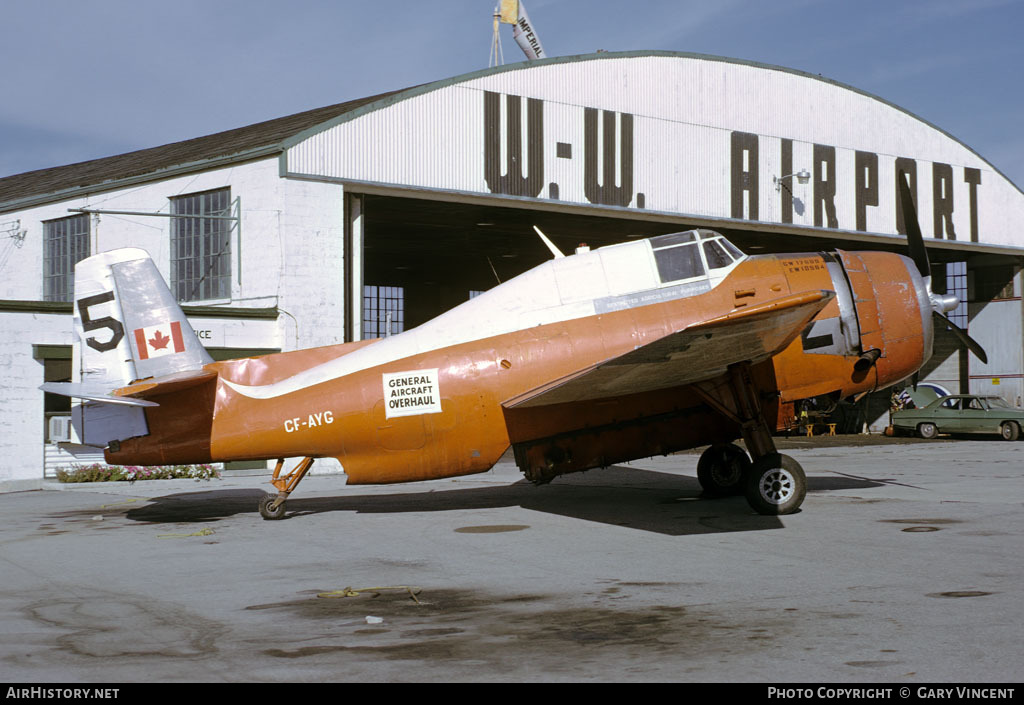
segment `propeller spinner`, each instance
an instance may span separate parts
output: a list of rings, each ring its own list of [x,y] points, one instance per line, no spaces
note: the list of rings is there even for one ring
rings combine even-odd
[[[900,197],[910,256],[916,265],[923,279],[931,305],[933,316],[941,320],[971,352],[975,354],[983,363],[987,363],[987,355],[981,345],[969,336],[967,332],[952,322],[945,314],[957,308],[960,302],[956,296],[935,294],[932,289],[932,280],[930,264],[919,225],[913,200],[905,172],[900,171],[898,180]]]

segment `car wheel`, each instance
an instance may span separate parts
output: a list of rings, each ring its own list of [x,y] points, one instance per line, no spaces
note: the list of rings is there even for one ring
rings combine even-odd
[[[1000,433],[1003,439],[1009,441],[1014,441],[1018,439],[1020,432],[1020,428],[1016,422],[1008,421],[1000,425]]]
[[[922,423],[918,425],[918,432],[921,437],[925,439],[935,439],[938,435],[938,430],[935,424],[930,422],[928,423]]]

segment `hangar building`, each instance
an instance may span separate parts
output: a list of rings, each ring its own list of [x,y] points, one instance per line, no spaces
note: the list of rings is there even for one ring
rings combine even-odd
[[[987,348],[990,360],[984,365],[941,329],[923,377],[948,389],[994,392],[1020,407],[1024,393],[1024,313],[1021,306],[1024,193],[970,147],[917,116],[861,90],[806,73],[717,57],[669,52],[628,52],[554,58],[499,67],[168,145],[0,179],[0,357],[5,387],[0,415],[0,483],[36,482],[70,460],[56,445],[67,433],[68,406],[38,386],[71,378],[73,264],[84,256],[123,246],[148,249],[213,357],[224,359],[374,337],[414,326],[551,256],[530,227],[537,224],[566,252],[585,241],[592,247],[696,227],[717,229],[749,254],[847,249],[906,250],[897,215],[896,173],[909,172],[936,277],[935,288],[958,294],[966,302],[953,317]],[[865,419],[875,427],[885,424],[888,392]]]

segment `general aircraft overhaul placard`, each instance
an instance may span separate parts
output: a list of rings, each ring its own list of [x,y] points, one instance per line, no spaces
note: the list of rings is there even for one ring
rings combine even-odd
[[[386,418],[442,412],[441,406],[438,377],[438,368],[382,374]]]

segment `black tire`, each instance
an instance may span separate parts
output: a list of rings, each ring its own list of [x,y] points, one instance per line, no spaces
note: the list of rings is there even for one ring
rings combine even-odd
[[[771,453],[756,460],[746,474],[744,482],[744,492],[748,502],[755,511],[763,515],[784,515],[796,512],[802,504],[806,494],[806,476],[799,463],[789,456],[776,453]]]
[[[285,502],[280,503],[276,508],[272,509],[271,505],[277,497],[273,495],[266,495],[259,501],[259,511],[262,517],[266,520],[278,520],[284,517],[285,513]]]
[[[698,479],[705,495],[711,497],[719,497],[737,495],[743,493],[743,477],[752,464],[747,452],[734,443],[713,445],[705,450],[698,461],[697,470]]]
[[[1009,441],[1016,441],[1020,434],[1020,427],[1016,422],[1008,421],[1000,425],[1000,434],[1003,439]]]
[[[938,435],[938,429],[934,423],[926,422],[918,425],[917,430],[921,438],[928,439],[935,439]]]

